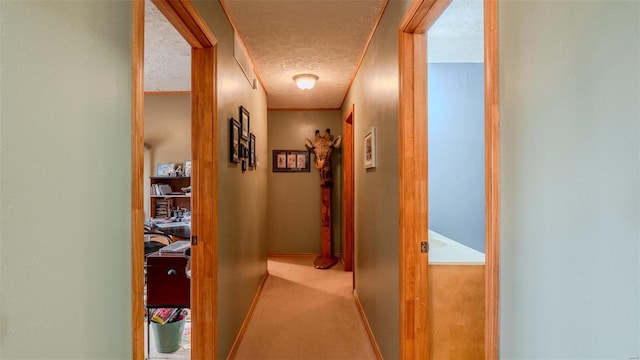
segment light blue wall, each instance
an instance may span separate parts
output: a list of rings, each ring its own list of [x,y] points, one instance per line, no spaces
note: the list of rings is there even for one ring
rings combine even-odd
[[[500,57],[501,185],[501,242],[500,347],[502,359],[632,359],[640,355],[640,27],[640,1],[501,1],[499,5]]]
[[[428,88],[429,92],[428,115],[429,218],[429,228],[459,242],[482,252],[485,248],[484,233],[485,226],[484,169],[484,72],[482,63],[429,63],[428,68]]]
[[[128,1],[3,1],[0,6],[0,96],[2,103],[0,112],[0,359],[131,359],[131,353],[131,120],[132,4]]]

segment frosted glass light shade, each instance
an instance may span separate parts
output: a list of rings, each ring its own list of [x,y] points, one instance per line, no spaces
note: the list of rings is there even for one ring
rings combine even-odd
[[[319,77],[315,75],[311,74],[300,74],[293,77],[293,78],[299,88],[305,90],[310,89],[314,87]]]

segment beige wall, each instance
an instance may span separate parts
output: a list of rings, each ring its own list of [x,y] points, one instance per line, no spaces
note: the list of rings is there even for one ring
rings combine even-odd
[[[249,83],[233,57],[233,30],[219,2],[203,1],[195,1],[196,7],[218,40],[218,66],[217,70],[218,82],[218,141],[219,163],[218,167],[219,227],[218,237],[219,251],[218,264],[219,268],[218,319],[219,339],[218,358],[226,358],[258,289],[259,284],[266,272],[267,198],[267,169],[266,165],[267,147],[267,113],[266,94],[262,88],[252,89]],[[249,170],[243,173],[239,164],[229,163],[229,118],[238,118],[240,104],[248,109],[251,117],[250,131],[256,135],[257,153],[260,163],[255,170]]]
[[[172,162],[183,164],[185,160],[191,160],[191,99],[190,94],[172,95],[153,95],[147,94],[144,98],[145,103],[144,110],[144,142],[153,145],[148,152],[149,161],[149,169],[150,175],[155,175],[156,164],[160,162]]]
[[[272,150],[306,150],[304,138],[313,139],[316,128],[323,133],[329,127],[333,135],[340,135],[342,130],[339,110],[330,111],[268,111],[268,155],[262,161],[268,169],[268,253],[321,253],[320,192],[320,180],[319,171],[313,166],[314,154],[310,154],[311,167],[310,172],[294,173],[272,173]],[[342,195],[340,180],[342,173],[341,149],[334,149],[332,159],[333,178],[334,177],[332,215],[334,253],[340,253]]]
[[[131,358],[131,139],[131,120],[132,6],[129,1],[0,1],[0,48],[1,142],[0,167],[0,359],[124,359]]]
[[[157,163],[173,162],[177,164],[183,164],[187,160],[191,160],[191,94],[158,95],[146,94],[144,98],[144,142],[152,145],[151,149],[145,149],[144,174],[145,183],[144,190],[145,194],[144,205],[145,214],[149,215],[149,176],[155,176]]]
[[[354,139],[355,213],[355,283],[360,300],[384,358],[393,359],[399,355],[399,293],[398,230],[398,80],[398,26],[401,18],[409,5],[409,1],[390,1],[344,104],[343,117],[350,106],[354,104]],[[363,166],[363,137],[371,127],[376,127],[377,157],[377,168],[366,171]]]

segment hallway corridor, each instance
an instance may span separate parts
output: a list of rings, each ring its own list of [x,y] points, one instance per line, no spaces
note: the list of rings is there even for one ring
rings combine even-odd
[[[314,359],[350,359],[376,359],[375,353],[367,335],[352,294],[352,273],[343,271],[341,265],[337,264],[331,270],[316,270],[313,265],[313,256],[307,257],[270,257],[268,263],[269,274],[246,331],[235,355],[235,360],[275,360],[296,359],[301,360]]]

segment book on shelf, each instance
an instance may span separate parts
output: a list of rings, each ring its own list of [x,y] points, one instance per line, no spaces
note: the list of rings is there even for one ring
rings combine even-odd
[[[172,194],[173,190],[170,185],[166,184],[152,184],[150,191],[151,195],[165,195]]]

